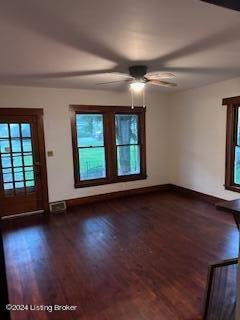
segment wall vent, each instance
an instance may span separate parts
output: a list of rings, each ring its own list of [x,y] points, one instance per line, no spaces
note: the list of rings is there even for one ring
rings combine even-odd
[[[58,213],[65,212],[66,210],[66,202],[64,201],[60,201],[58,202],[54,202],[49,204],[51,214],[52,213]]]

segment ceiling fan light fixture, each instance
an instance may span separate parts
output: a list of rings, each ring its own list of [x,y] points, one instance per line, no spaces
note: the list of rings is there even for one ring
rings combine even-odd
[[[137,93],[142,92],[145,86],[145,82],[141,81],[136,81],[138,80],[131,82],[130,85],[130,90]]]

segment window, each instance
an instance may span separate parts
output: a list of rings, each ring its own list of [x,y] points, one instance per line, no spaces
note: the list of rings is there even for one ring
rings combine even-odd
[[[75,187],[80,187],[97,185],[109,183],[142,179],[146,178],[145,141],[145,109],[140,107],[132,109],[129,107],[77,106],[73,105],[69,107],[72,115],[71,119],[73,147],[74,171]]]
[[[223,104],[227,106],[227,126],[226,147],[226,162],[225,183],[225,187],[230,190],[240,192],[240,97],[235,97],[231,98],[223,99]]]

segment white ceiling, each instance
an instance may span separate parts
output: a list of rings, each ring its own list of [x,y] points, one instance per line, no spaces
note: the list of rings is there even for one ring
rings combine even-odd
[[[178,87],[169,89],[157,87],[157,90],[171,91],[185,89],[240,76],[240,13],[205,3],[198,0],[97,0],[20,0],[0,0],[0,83],[54,87],[102,89],[123,89],[122,85],[116,84],[105,86],[96,86],[98,82],[118,80],[124,78],[118,74],[107,74],[111,70],[127,72],[128,66],[141,63],[147,64],[151,71],[158,70],[174,72],[177,77]],[[85,71],[94,74],[86,76]]]

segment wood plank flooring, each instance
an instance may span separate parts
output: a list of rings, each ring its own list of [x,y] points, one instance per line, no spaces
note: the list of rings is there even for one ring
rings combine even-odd
[[[194,320],[201,319],[205,289],[207,278],[208,265],[222,259],[228,259],[238,255],[238,232],[231,214],[215,210],[215,206],[182,195],[175,192],[157,192],[155,193],[107,201],[72,209],[64,215],[30,217],[6,222],[3,227],[3,235],[10,303],[29,305],[77,305],[76,311],[45,312],[41,311],[15,311],[11,313],[13,320],[129,320]]]
[[[228,265],[214,268],[213,279],[211,288],[211,292],[209,302],[209,306],[207,314],[207,320],[232,320],[236,319],[235,316],[236,303],[237,291],[237,278],[238,264]]]

